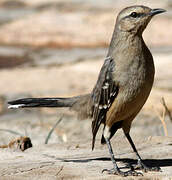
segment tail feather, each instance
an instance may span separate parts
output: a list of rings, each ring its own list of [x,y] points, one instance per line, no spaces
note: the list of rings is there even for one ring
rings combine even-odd
[[[15,108],[25,108],[29,107],[27,108],[34,107],[70,107],[81,97],[79,96],[75,96],[77,97],[65,98],[28,98],[20,99],[8,102],[9,106],[8,108],[12,109]]]

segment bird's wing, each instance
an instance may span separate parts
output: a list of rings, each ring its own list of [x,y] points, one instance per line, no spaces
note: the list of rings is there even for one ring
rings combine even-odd
[[[91,95],[93,104],[93,111],[92,118],[93,116],[92,127],[93,138],[92,145],[92,149],[94,149],[95,138],[101,123],[105,121],[107,111],[108,111],[118,92],[118,88],[115,84],[114,80],[113,79],[113,75],[112,75],[115,69],[115,64],[114,60],[110,57],[107,57],[102,67],[96,84],[93,90]]]

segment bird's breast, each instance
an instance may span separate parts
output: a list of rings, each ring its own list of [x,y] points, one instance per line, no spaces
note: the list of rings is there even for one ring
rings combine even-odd
[[[113,76],[114,76],[114,81],[118,84],[119,88],[119,92],[117,97],[112,105],[113,110],[114,109],[113,113],[109,113],[109,115],[116,119],[116,121],[122,120],[126,119],[134,114],[137,114],[140,110],[146,101],[150,93],[153,84],[154,76],[154,68],[153,59],[151,58],[147,60],[150,62],[148,62],[143,59],[131,62],[128,62],[131,64],[127,64],[127,63],[123,66],[117,66]]]

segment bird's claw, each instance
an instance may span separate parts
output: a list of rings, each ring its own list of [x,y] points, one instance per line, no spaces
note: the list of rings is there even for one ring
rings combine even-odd
[[[108,170],[110,169],[104,169],[103,168],[102,173],[107,172],[109,173],[107,174],[119,175],[124,177],[127,176],[126,173],[118,169],[114,169],[116,168],[112,169]]]
[[[134,170],[130,170],[126,172],[128,176],[143,176],[143,174]]]
[[[151,171],[162,172],[161,168],[159,167],[149,167],[145,165],[142,161],[138,160],[138,162],[136,166],[135,165],[134,169],[138,169],[141,170],[146,173],[147,172]]]
[[[143,174],[139,172],[134,171],[136,170],[131,170],[124,172],[118,169],[114,169],[116,168],[112,169],[109,169],[111,170],[105,169],[104,170],[103,168],[102,173],[104,172],[108,172],[108,174],[110,174],[119,175],[124,177],[129,176],[143,176]]]

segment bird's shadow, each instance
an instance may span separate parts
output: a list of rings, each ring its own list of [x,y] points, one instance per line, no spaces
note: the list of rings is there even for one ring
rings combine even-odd
[[[72,158],[74,159],[66,158],[58,158],[54,156],[45,155],[44,153],[44,155],[49,157],[50,158],[54,158],[52,159],[63,161],[61,162],[66,162],[81,163],[85,163],[93,161],[110,161],[112,160],[108,157],[89,158]],[[163,167],[172,166],[172,159],[144,159],[143,161],[145,165],[147,165],[149,167]],[[117,162],[121,162],[125,164],[136,165],[137,163],[137,159],[125,158],[117,158],[116,160]]]

